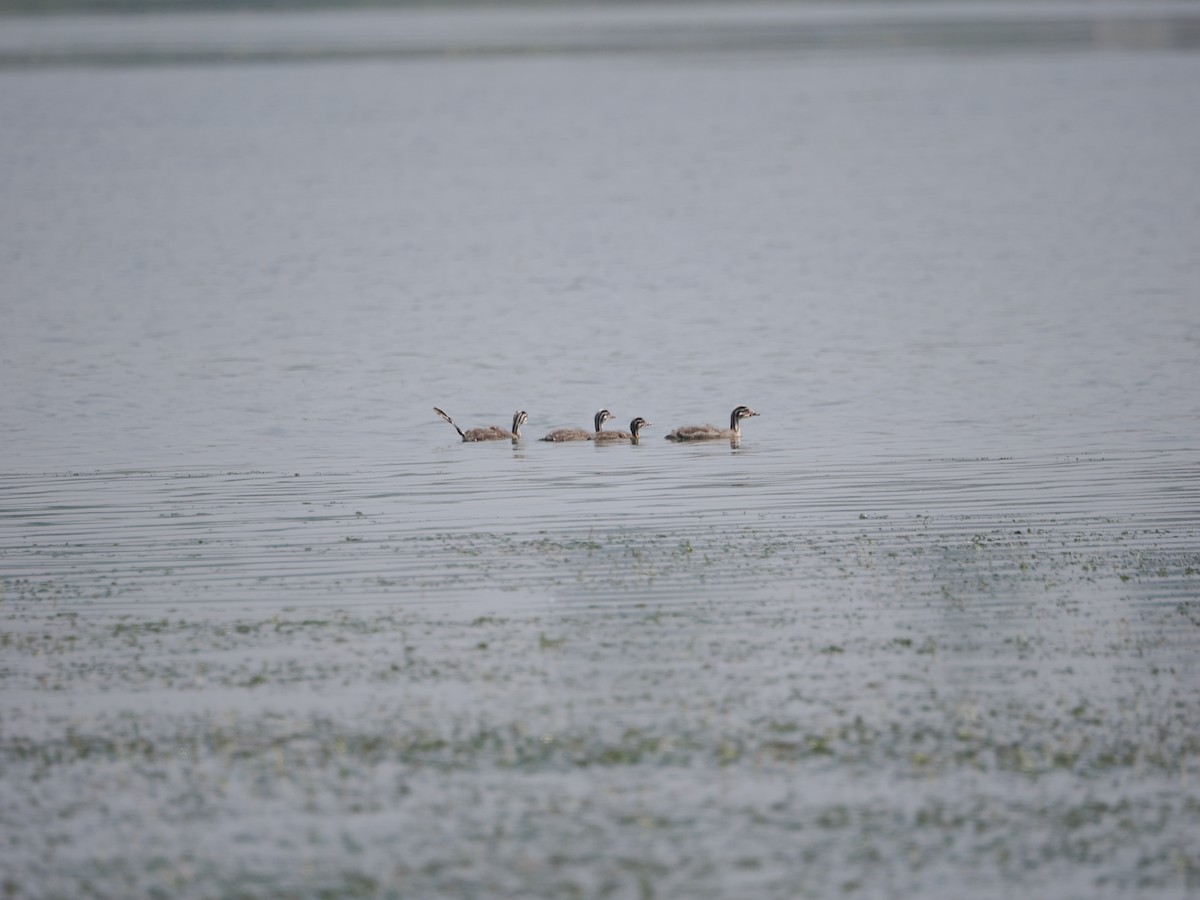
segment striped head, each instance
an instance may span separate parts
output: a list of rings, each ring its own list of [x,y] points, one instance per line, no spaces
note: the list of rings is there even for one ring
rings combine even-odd
[[[596,413],[594,419],[595,431],[598,432],[601,430],[604,423],[614,419],[615,417],[613,413],[607,409],[602,409]]]
[[[735,431],[740,431],[740,420],[759,415],[756,411],[746,406],[738,406],[731,412],[730,428]]]
[[[515,439],[520,436],[520,427],[528,422],[528,416],[525,410],[521,410],[514,413],[511,431]]]
[[[629,427],[631,436],[633,441],[637,441],[639,437],[640,431],[643,428],[651,425],[652,423],[641,417],[637,417],[632,420]]]

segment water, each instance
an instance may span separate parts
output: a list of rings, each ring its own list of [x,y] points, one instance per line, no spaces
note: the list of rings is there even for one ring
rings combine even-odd
[[[1197,663],[1200,658],[1200,256],[1199,14],[1191,5],[666,6],[0,20],[2,363],[0,479],[0,814],[6,891],[22,895],[697,896],[960,895],[1183,896],[1200,886]],[[586,425],[599,407],[653,422],[639,446],[549,445],[534,440],[554,427]],[[740,444],[673,445],[661,437],[675,425],[725,421],[739,402],[755,407]],[[531,415],[521,444],[463,445],[433,405],[469,428]]]

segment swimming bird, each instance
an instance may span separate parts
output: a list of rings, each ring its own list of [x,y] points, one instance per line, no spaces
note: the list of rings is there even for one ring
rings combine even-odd
[[[495,425],[484,428],[476,428],[470,429],[465,432],[442,410],[435,407],[434,412],[455,427],[464,442],[473,442],[503,440],[510,440],[515,442],[520,439],[520,427],[529,421],[526,411],[521,410],[514,413],[511,431],[507,430]]]
[[[639,433],[641,429],[653,424],[641,417],[637,417],[630,422],[630,431],[597,431],[593,439],[600,443],[611,443],[619,441],[629,441],[635,444],[639,443]]]
[[[594,421],[595,430],[591,432],[577,428],[567,428],[557,429],[549,433],[541,439],[542,441],[557,442],[588,440],[593,440],[596,435],[601,433],[602,424],[616,417],[608,409],[602,409],[595,414]]]
[[[736,442],[741,438],[740,420],[760,414],[745,406],[738,406],[732,411],[730,419],[730,429],[721,429],[712,425],[699,425],[683,426],[674,430],[665,436],[667,440],[678,442],[720,439],[726,439]]]

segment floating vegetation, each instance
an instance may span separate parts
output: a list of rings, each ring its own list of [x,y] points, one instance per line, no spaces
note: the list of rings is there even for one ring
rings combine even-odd
[[[801,870],[814,895],[957,883],[968,860],[973,885],[994,896],[1063,876],[1089,893],[1164,892],[1200,889],[1200,860],[1186,837],[1200,829],[1200,703],[1194,688],[1200,653],[1198,529],[1127,521],[954,515],[714,516],[645,522],[582,522],[539,528],[414,530],[357,502],[318,531],[308,519],[222,534],[131,530],[126,540],[54,540],[52,529],[8,556],[0,596],[0,772],[15,890],[208,896],[213,890],[299,896],[711,894],[715,871],[728,881],[714,893],[790,896]]]
[[[25,878],[52,878],[35,860],[52,823],[90,822],[71,785],[86,784],[141,850],[78,854],[70,868],[78,882],[198,893],[205,879],[242,877],[281,890],[375,897],[398,880],[430,890],[483,875],[442,842],[415,837],[412,823],[453,820],[459,844],[499,847],[535,833],[540,862],[530,869],[501,852],[490,875],[524,891],[584,878],[591,865],[572,848],[584,833],[603,853],[640,859],[698,835],[721,844],[723,863],[784,883],[787,871],[766,848],[800,844],[825,862],[821,882],[841,891],[840,871],[872,872],[898,855],[924,869],[953,868],[958,854],[969,853],[980,876],[1006,885],[1030,859],[1075,870],[1092,887],[1196,888],[1200,867],[1185,836],[1200,826],[1200,704],[1190,682],[1197,661],[1196,559],[1190,551],[1147,551],[1137,532],[1112,540],[1108,553],[1063,551],[1065,531],[929,531],[927,525],[865,522],[853,533],[817,537],[763,528],[592,531],[589,535],[443,535],[421,541],[423,559],[445,553],[473,560],[453,583],[479,586],[514,564],[536,592],[484,612],[469,596],[424,602],[393,584],[378,587],[374,603],[249,611],[179,603],[137,611],[49,605],[23,581],[6,583],[3,686],[8,697],[37,697],[37,706],[9,700],[0,750],[8,808],[44,824],[16,840]],[[288,854],[302,841],[313,867],[292,875],[238,850],[241,821],[263,814],[283,817],[255,838],[256,854]],[[702,893],[709,857],[641,871],[642,882]],[[767,567],[769,589],[741,583],[745,560]],[[72,697],[109,698],[81,716]],[[398,841],[406,850],[402,877],[391,854]],[[172,827],[149,839],[151,814]],[[1134,865],[1130,841],[1152,848]]]

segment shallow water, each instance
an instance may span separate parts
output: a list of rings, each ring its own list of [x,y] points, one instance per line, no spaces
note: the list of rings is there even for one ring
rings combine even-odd
[[[5,173],[0,481],[0,815],[6,892],[22,895],[695,896],[961,895],[1182,896],[1200,887],[1200,693],[1200,312],[1197,12],[1193,6],[985,5],[524,10],[0,21],[0,165]],[[550,445],[535,439],[555,427],[586,424],[600,406],[653,421],[639,446]],[[755,407],[740,444],[675,445],[661,439],[674,425],[725,421],[738,402]],[[430,409],[436,404],[466,428],[531,415],[521,444],[466,445]]]

